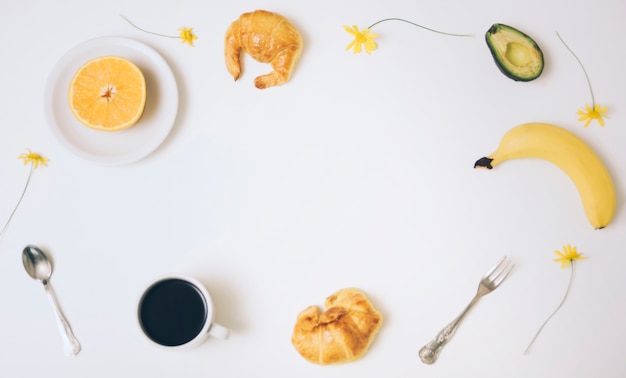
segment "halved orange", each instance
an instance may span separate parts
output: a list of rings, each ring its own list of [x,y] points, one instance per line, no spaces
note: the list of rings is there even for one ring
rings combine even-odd
[[[144,76],[140,69],[132,62],[125,58],[113,56],[104,56],[92,59],[79,68],[71,81],[68,93],[68,97],[70,108],[75,117],[84,125],[97,130],[114,131],[125,129],[135,124],[140,118],[144,110],[146,98],[146,85]]]

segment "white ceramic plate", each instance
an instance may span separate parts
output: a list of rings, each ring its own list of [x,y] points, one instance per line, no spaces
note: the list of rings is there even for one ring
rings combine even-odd
[[[144,44],[134,40],[120,37],[102,37],[83,42],[70,50],[57,62],[48,79],[45,90],[45,108],[49,125],[62,144],[78,156],[100,164],[111,165],[127,164],[144,158],[156,149],[166,138],[174,124],[178,108],[178,91],[175,78],[168,64],[156,51]],[[92,58],[111,55],[124,57],[135,63],[142,71],[146,80],[147,96],[143,114],[139,122],[127,129],[115,132],[109,132],[91,129],[81,124],[73,115],[68,104],[67,94],[70,82],[77,69]]]

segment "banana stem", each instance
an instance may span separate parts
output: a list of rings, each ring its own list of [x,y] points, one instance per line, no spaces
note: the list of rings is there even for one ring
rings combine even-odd
[[[474,165],[474,168],[481,168],[492,169],[493,167],[491,163],[492,163],[493,159],[488,157],[482,157],[482,158],[476,161]]]

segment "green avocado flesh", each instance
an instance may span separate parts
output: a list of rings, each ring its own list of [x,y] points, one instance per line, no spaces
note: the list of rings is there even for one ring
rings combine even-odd
[[[516,81],[530,81],[535,79],[541,75],[544,65],[544,61],[542,51],[533,39],[524,33],[512,27],[502,24],[495,24],[486,32],[486,42],[497,66],[504,75]]]

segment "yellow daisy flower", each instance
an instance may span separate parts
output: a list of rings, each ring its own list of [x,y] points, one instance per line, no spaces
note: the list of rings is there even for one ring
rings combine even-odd
[[[558,32],[556,32],[557,36],[565,47],[572,55],[576,60],[580,66],[585,76],[589,89],[591,96],[591,100],[592,106],[585,105],[585,109],[578,110],[577,113],[580,117],[577,119],[580,121],[585,121],[584,127],[587,128],[592,120],[597,120],[600,126],[604,126],[604,121],[602,117],[608,109],[607,107],[602,107],[595,102],[595,98],[593,90],[589,76],[584,66],[581,61],[571,48],[567,45]]]
[[[179,28],[180,33],[179,36],[182,41],[183,44],[186,43],[193,47],[193,41],[197,39],[198,37],[192,33],[192,28]]]
[[[33,152],[29,149],[27,149],[27,152],[19,155],[18,158],[24,161],[24,165],[31,164],[28,176],[23,190],[18,200],[16,205],[2,228],[0,231],[0,240],[1,242],[9,225],[11,221],[22,201],[29,186],[33,172],[36,169],[40,166],[47,166],[48,159],[39,154]]]
[[[349,26],[344,26],[344,30],[345,30],[355,38],[346,48],[346,50],[353,49],[353,53],[356,54],[361,53],[363,45],[365,47],[365,51],[369,54],[373,51],[377,49],[377,44],[373,39],[377,37],[377,35],[371,33],[369,28],[362,31],[359,30],[357,26],[347,27]]]
[[[193,47],[193,41],[197,39],[198,37],[192,33],[192,28],[178,28],[179,32],[179,36],[166,35],[146,30],[139,27],[130,21],[129,19],[122,15],[120,15],[125,21],[133,27],[143,32],[163,37],[170,38],[180,38],[183,44],[186,43]]]
[[[563,252],[556,250],[555,252],[559,257],[553,260],[561,263],[561,267],[571,266],[570,273],[570,277],[568,285],[564,295],[561,301],[555,310],[551,313],[538,330],[524,352],[525,355],[529,354],[531,348],[543,329],[552,318],[561,308],[565,302],[569,294],[572,285],[574,274],[574,266],[573,262],[576,260],[581,260],[585,258],[578,252],[576,247],[572,247],[569,243],[563,247]]]
[[[29,148],[27,153],[19,154],[18,159],[24,160],[23,161],[25,166],[29,163],[31,163],[34,169],[37,169],[40,165],[45,166],[47,166],[48,159],[39,154],[35,153],[33,153]]]
[[[577,110],[577,114],[581,116],[577,119],[580,121],[586,121],[584,127],[588,126],[593,119],[597,120],[600,126],[604,126],[604,121],[602,117],[607,111],[609,107],[601,107],[600,105],[596,104],[593,108],[585,104],[585,109]]]
[[[560,250],[555,250],[555,252],[559,257],[553,260],[561,263],[562,268],[565,268],[565,266],[569,266],[574,260],[581,260],[585,258],[577,252],[577,248],[573,247],[569,244],[563,247],[563,252],[559,251]]]
[[[407,20],[399,18],[385,18],[374,23],[364,30],[360,31],[357,26],[348,27],[344,25],[344,29],[354,37],[354,40],[346,47],[346,51],[352,48],[355,54],[362,52],[362,45],[368,54],[377,49],[377,44],[373,39],[377,37],[377,34],[370,33],[371,28],[380,23],[388,21],[398,21],[403,22],[437,33],[453,36],[458,36],[469,37],[469,34],[455,34],[443,32],[425,27]]]

